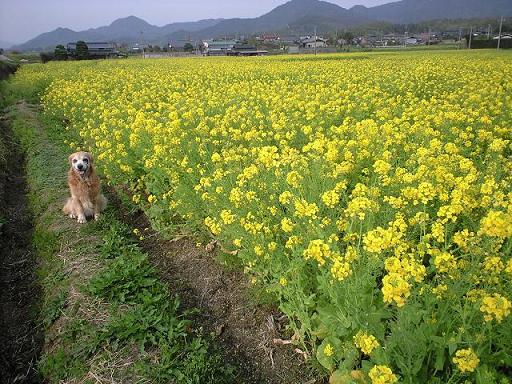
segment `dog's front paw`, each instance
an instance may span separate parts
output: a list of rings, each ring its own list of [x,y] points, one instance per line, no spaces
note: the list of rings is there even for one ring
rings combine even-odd
[[[99,213],[95,213],[94,216],[94,220],[97,221],[99,220],[100,216],[100,214]]]
[[[70,215],[69,213],[69,218],[74,219],[78,218],[76,216],[76,215],[71,213]]]
[[[79,222],[77,223],[83,224],[87,222],[85,215],[79,215],[77,221]]]

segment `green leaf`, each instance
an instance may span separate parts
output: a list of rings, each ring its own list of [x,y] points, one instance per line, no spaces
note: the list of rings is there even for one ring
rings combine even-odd
[[[442,371],[445,363],[446,358],[445,354],[445,350],[444,348],[442,349],[437,349],[436,355],[435,364],[434,366],[436,370],[441,371]]]
[[[324,339],[317,349],[316,354],[317,359],[320,364],[329,371],[333,371],[335,367],[335,356],[339,355],[341,342],[339,339],[333,337],[329,337]],[[333,354],[329,356],[325,354],[327,348],[329,344]]]
[[[457,349],[458,344],[454,342],[449,342],[448,345],[449,355],[452,356]]]

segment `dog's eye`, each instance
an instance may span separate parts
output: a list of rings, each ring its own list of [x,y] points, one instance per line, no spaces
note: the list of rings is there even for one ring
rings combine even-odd
[[[77,162],[77,159],[73,159],[72,162],[75,163]]]
[[[84,158],[83,161],[84,163],[88,163],[90,161],[86,158]]]

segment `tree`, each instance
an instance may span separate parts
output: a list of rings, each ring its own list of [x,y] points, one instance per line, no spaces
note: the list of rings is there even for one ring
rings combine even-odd
[[[89,58],[89,52],[87,44],[83,41],[78,41],[76,44],[76,59],[79,60],[85,60]]]
[[[351,45],[354,37],[354,35],[349,31],[342,33],[341,38],[347,43],[345,44]]]
[[[43,64],[53,60],[55,59],[55,56],[53,52],[41,52],[40,55],[41,61]]]
[[[67,51],[63,45],[57,45],[55,48],[54,53],[55,59],[58,60],[67,60],[68,58],[68,56]]]
[[[191,43],[187,42],[184,46],[184,51],[187,52],[192,52],[194,49],[193,45]]]

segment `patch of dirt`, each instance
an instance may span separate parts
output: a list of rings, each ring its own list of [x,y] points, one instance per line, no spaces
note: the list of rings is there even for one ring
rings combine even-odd
[[[40,383],[35,367],[43,341],[43,336],[36,322],[37,306],[40,299],[40,289],[37,285],[37,279],[36,274],[37,264],[34,253],[31,247],[33,222],[28,207],[27,194],[27,186],[25,178],[24,157],[18,143],[14,141],[8,120],[0,115],[0,138],[6,146],[6,159],[4,169],[0,169],[0,375],[3,383]]]
[[[239,374],[238,381],[245,384],[258,383],[274,383],[278,384],[293,383],[321,383],[325,381],[314,378],[314,374],[300,353],[296,352],[291,344],[274,343],[274,339],[283,339],[286,319],[277,309],[257,304],[252,296],[254,292],[246,278],[241,272],[228,270],[215,259],[215,251],[209,253],[204,247],[198,248],[192,239],[182,238],[172,241],[163,240],[155,231],[145,229],[151,227],[147,218],[142,212],[131,213],[122,205],[114,189],[104,187],[110,203],[115,206],[121,220],[138,229],[145,237],[141,244],[161,277],[182,300],[182,306],[188,309],[199,308],[200,312],[196,320],[196,325],[202,325],[205,332],[215,334],[222,347],[225,360],[236,367]],[[120,190],[121,195],[126,192]]]

